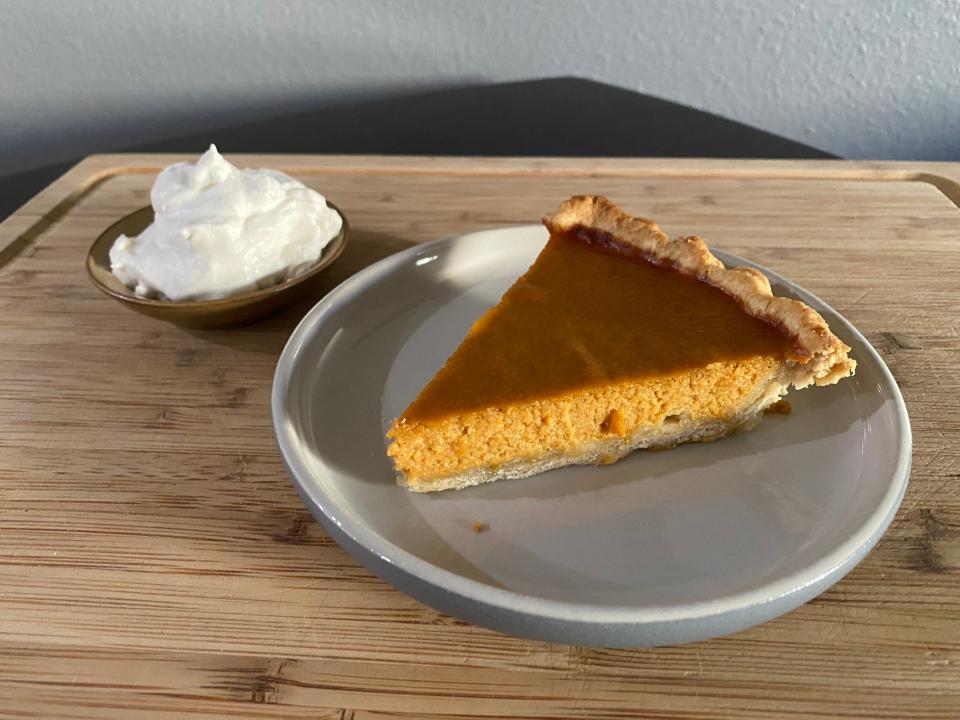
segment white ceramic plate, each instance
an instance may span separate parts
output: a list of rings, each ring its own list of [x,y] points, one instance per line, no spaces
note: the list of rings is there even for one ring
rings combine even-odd
[[[547,238],[544,229],[531,226],[481,232],[421,245],[382,260],[346,281],[312,309],[293,333],[278,363],[271,399],[275,430],[284,461],[303,499],[331,535],[362,563],[403,591],[447,613],[512,634],[567,643],[600,646],[647,646],[688,642],[736,631],[780,615],[817,595],[853,568],[878,541],[900,504],[910,474],[911,436],[906,410],[896,384],[877,353],[855,328],[816,298],[764,268],[777,294],[796,296],[820,311],[860,363],[855,377],[830,387],[791,393],[792,415],[767,417],[754,432],[659,453],[639,452],[612,466],[574,468],[452,492],[418,495],[397,487],[383,434],[459,343],[471,325],[531,263]],[[728,265],[752,265],[738,258],[716,253]],[[475,520],[489,524],[488,532],[473,532]]]

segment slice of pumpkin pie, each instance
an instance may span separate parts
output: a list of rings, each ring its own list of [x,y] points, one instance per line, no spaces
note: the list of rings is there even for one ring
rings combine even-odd
[[[727,269],[696,236],[670,240],[653,222],[629,216],[604,197],[582,196],[565,201],[554,215],[543,220],[551,236],[532,266],[472,328],[448,361],[390,428],[388,453],[395,462],[400,484],[418,492],[456,489],[504,478],[520,478],[571,464],[608,464],[639,448],[668,448],[684,442],[708,441],[756,426],[765,411],[791,388],[831,384],[855,372],[848,347],[832,334],[822,316],[800,301],[774,296],[764,274],[749,268]]]

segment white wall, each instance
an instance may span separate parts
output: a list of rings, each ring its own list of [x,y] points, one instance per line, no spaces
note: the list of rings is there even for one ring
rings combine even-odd
[[[0,0],[0,175],[77,155],[316,105],[318,100],[333,100],[471,81],[496,81],[573,74],[602,80],[704,108],[848,157],[960,159],[960,0],[682,0],[676,1],[560,0],[536,2],[441,0],[317,0],[313,2],[238,0]]]

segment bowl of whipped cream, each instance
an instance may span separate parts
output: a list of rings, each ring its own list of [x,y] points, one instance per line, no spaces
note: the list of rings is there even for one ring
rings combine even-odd
[[[161,170],[150,191],[151,204],[119,220],[98,236],[87,256],[87,270],[93,282],[101,291],[139,312],[184,326],[207,328],[239,324],[260,318],[318,288],[321,272],[340,256],[348,240],[349,224],[341,211],[321,194],[284,173],[268,169],[241,169],[229,162],[212,145],[195,163],[179,162]]]

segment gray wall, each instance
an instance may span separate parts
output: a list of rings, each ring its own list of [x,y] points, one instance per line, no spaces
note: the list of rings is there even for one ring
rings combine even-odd
[[[0,0],[0,174],[97,151],[334,101],[453,84],[576,74],[659,95],[713,111],[851,158],[960,159],[960,2],[956,0],[754,0],[681,0],[677,1],[559,0],[538,2],[429,0],[334,0],[309,2],[238,0]]]

